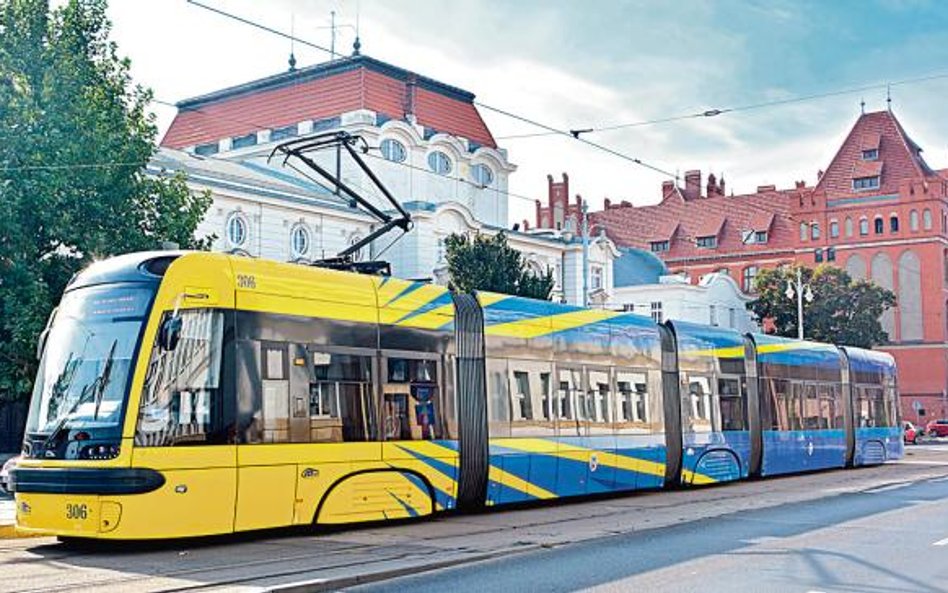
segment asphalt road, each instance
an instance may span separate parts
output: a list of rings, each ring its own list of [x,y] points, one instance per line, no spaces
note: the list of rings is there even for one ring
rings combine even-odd
[[[571,591],[575,590],[865,592],[948,591],[948,446],[910,446],[905,460],[883,466],[736,483],[715,487],[644,493],[390,524],[365,525],[348,528],[247,533],[235,536],[147,543],[126,542],[100,546],[60,545],[52,538],[0,539],[0,592],[88,591],[92,593],[190,591],[240,593],[332,591],[358,583],[378,583],[358,591]]]
[[[660,529],[611,537],[418,575],[351,589],[353,593],[408,591],[415,593],[454,591],[522,591],[526,592],[597,591],[702,592],[706,591],[815,593],[820,592],[948,592],[948,466],[945,475],[916,482],[895,483],[868,490],[756,510],[736,512]]]

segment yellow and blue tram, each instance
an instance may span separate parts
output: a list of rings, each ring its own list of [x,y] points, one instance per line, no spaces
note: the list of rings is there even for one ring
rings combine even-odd
[[[217,254],[156,252],[126,255],[93,264],[70,283],[40,342],[41,355],[21,461],[11,477],[20,529],[65,537],[132,539],[185,537],[305,524],[350,523],[422,516],[438,512],[591,494],[722,482],[777,474],[884,462],[902,456],[894,360],[886,354],[676,322],[657,323],[633,314],[593,310],[490,293],[456,294],[430,284]]]

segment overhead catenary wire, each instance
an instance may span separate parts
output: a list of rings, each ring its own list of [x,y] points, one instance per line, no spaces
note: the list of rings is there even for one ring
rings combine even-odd
[[[581,138],[578,130],[567,131],[558,129],[538,122],[531,118],[513,113],[509,110],[499,108],[475,101],[475,105],[502,115],[542,128],[548,132],[553,133],[577,140],[584,144],[602,151],[634,164],[677,180],[678,175],[646,162],[641,159],[597,143]],[[292,34],[263,25],[252,20],[220,9],[209,6],[196,0],[188,0],[188,3],[242,23],[328,53],[334,57],[334,52],[327,48],[300,38]]]
[[[948,79],[948,73],[943,72],[904,79],[799,96],[721,108],[711,108],[696,112],[645,120],[591,127],[573,131],[582,134],[587,134],[654,125],[692,119],[711,118],[730,113],[755,110],[766,108],[864,92],[874,90],[888,89],[894,86],[914,84],[943,79]],[[551,136],[557,132],[549,131],[498,136],[497,140],[505,140]]]

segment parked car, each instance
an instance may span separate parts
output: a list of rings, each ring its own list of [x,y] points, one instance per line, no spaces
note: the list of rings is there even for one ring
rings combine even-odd
[[[926,427],[926,433],[931,436],[936,437],[948,437],[948,419],[942,419],[940,420],[936,420],[930,421]]]
[[[903,421],[903,427],[904,431],[903,434],[904,442],[907,444],[917,444],[918,438],[921,432],[915,425],[908,421]]]
[[[8,483],[10,472],[16,465],[19,459],[18,455],[7,460],[0,469],[0,488],[4,491],[8,491]]]

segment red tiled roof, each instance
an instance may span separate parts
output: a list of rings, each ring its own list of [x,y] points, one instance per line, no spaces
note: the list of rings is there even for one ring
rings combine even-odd
[[[496,147],[496,142],[473,103],[473,94],[364,56],[355,56],[267,78],[181,102],[178,113],[161,143],[166,147],[181,148],[245,134],[264,129],[274,129],[308,120],[328,119],[356,109],[368,109],[391,118],[405,119],[410,102],[419,124],[437,131],[463,137],[485,146]]]
[[[861,150],[865,151],[866,150],[878,149],[880,144],[881,134],[877,132],[872,132],[866,134],[862,136],[860,144]]]
[[[705,237],[718,236],[725,222],[725,218],[721,216],[710,215],[699,221],[694,231],[695,237]]]
[[[649,242],[667,239],[671,234],[665,232],[673,225],[678,227],[677,240],[672,241],[670,249],[662,258],[673,258],[709,255],[709,250],[696,247],[696,237],[714,235],[719,228],[718,245],[711,253],[722,256],[732,253],[749,254],[792,246],[795,226],[790,221],[790,199],[802,190],[784,190],[735,196],[716,195],[692,200],[665,200],[655,205],[637,207],[629,206],[614,206],[602,211],[590,213],[591,221],[606,228],[608,236],[621,246],[649,249]],[[769,242],[760,244],[743,242],[742,232],[749,230],[770,230]]]
[[[749,228],[746,230],[752,230],[756,232],[764,232],[769,231],[774,220],[775,214],[770,211],[760,210],[754,212],[749,219]]]
[[[667,219],[656,222],[658,223],[651,228],[649,233],[646,238],[647,243],[655,242],[666,241],[671,240],[680,225],[677,219]]]
[[[855,162],[853,165],[852,174],[853,179],[868,177],[880,176],[882,174],[883,166],[883,161],[860,161]]]
[[[853,177],[870,176],[881,173],[879,194],[891,194],[898,193],[899,184],[906,179],[924,177],[933,173],[921,157],[919,148],[906,134],[892,113],[888,111],[880,111],[861,115],[815,188],[826,192],[828,197],[835,198],[855,195],[852,184]],[[872,144],[877,136],[879,153],[876,161],[862,161],[862,153],[867,141]],[[878,167],[879,173],[855,174],[857,167]]]

